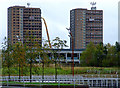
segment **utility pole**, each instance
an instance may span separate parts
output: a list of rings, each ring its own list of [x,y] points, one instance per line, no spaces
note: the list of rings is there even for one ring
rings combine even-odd
[[[72,58],[72,63],[71,67],[73,78],[74,76],[74,39],[72,34],[69,27],[69,29],[67,28],[65,28],[69,31],[70,36],[69,34],[70,38],[71,36],[72,42],[72,55],[71,60]]]

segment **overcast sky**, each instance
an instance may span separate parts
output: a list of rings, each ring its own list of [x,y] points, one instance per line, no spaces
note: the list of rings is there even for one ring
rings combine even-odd
[[[7,9],[8,7],[17,5],[22,6],[26,6],[27,8],[27,3],[29,2],[31,4],[30,7],[34,7],[41,8],[42,13],[42,17],[44,17],[47,23],[48,27],[48,29],[50,37],[51,40],[57,36],[68,41],[67,45],[68,44],[69,46],[69,40],[70,42],[68,35],[68,31],[65,29],[70,27],[70,10],[76,8],[86,8],[90,10],[91,7],[90,2],[96,1],[95,2],[97,3],[96,6],[98,10],[103,10],[103,41],[105,44],[108,43],[114,44],[117,40],[118,42],[118,1],[120,0],[0,0],[0,47],[1,49],[1,44],[3,41],[3,39],[6,35],[7,37]],[[43,30],[42,28],[43,33],[43,35],[42,33],[43,38],[47,39],[47,37],[44,25],[43,26]]]

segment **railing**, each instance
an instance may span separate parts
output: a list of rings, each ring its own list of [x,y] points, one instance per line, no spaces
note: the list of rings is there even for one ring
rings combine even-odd
[[[8,76],[5,76],[0,79],[0,82],[4,82],[2,83],[6,85],[3,86],[9,86],[11,85],[10,81],[11,83],[12,81],[15,86],[14,82],[18,82],[17,86],[19,83],[19,82],[22,83],[23,86],[28,85],[27,83],[29,82],[33,83],[33,82],[38,84],[35,85],[44,85],[42,84],[43,82],[45,86],[45,84],[50,83],[57,83],[59,87],[61,83],[64,84],[73,84],[75,86],[79,84],[80,85],[89,85],[89,87],[109,87],[120,88],[120,78],[118,78],[118,74],[116,77],[112,76],[110,76],[114,78],[109,78],[111,77],[107,78],[98,77],[94,78],[93,75],[91,79],[91,77],[86,77],[88,76],[84,77],[79,75],[74,76],[74,78],[71,76],[63,75],[59,75],[57,79],[56,80],[54,76],[45,76],[43,80],[42,77],[43,76],[33,76],[31,80],[29,77],[30,76],[25,76],[21,77],[21,78],[20,80],[18,76],[11,76],[10,80],[9,78],[8,80]]]

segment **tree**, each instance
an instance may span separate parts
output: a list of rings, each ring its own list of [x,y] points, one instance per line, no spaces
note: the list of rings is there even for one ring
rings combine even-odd
[[[0,50],[0,74],[2,77],[2,50]]]
[[[37,46],[40,46],[37,44],[40,44],[36,41],[35,40],[35,36],[31,36],[33,35],[29,36],[27,40],[30,40],[28,41],[27,41],[26,46],[27,44],[27,49],[26,47],[27,52],[26,53],[28,63],[29,61],[30,67],[30,79],[32,79],[32,73],[33,61],[34,63],[38,54]],[[31,80],[30,81],[31,83]]]
[[[117,41],[115,45],[116,51],[117,52],[119,52],[120,50],[120,45]]]
[[[44,70],[45,64],[49,62],[49,55],[48,57],[49,50],[48,41],[44,41],[42,48],[38,48],[41,50],[39,50],[42,64],[42,83],[44,79]]]
[[[116,66],[120,67],[120,51],[118,52],[117,53],[116,62]]]
[[[116,52],[117,60],[115,61],[119,61],[115,64],[118,64],[116,65],[120,67],[120,43],[116,42],[115,47],[116,48]]]
[[[105,44],[103,47],[103,53],[104,53],[103,57],[106,58],[108,52],[107,47]]]
[[[6,68],[7,66],[8,72],[7,70],[9,77],[10,80],[11,71],[10,68],[11,67],[13,66],[13,59],[11,54],[12,52],[12,48],[13,48],[11,44],[8,45],[8,41],[6,37],[4,39],[4,43],[2,43],[2,56],[3,60],[2,58],[3,62],[2,60],[3,64],[3,71],[5,66]]]
[[[59,48],[63,49],[63,47],[67,47],[66,43],[68,42],[66,40],[62,40],[58,37],[56,37],[56,38],[52,40],[52,49],[50,49],[50,46],[48,44],[48,40],[44,40],[43,43],[43,44],[42,48],[38,49],[40,50],[39,53],[40,51],[40,55],[42,62],[41,60],[42,64],[42,79],[44,79],[44,65],[51,62],[54,61],[55,65],[55,79],[57,79],[57,60],[55,59],[60,59],[58,57],[60,56],[57,54],[58,50],[56,49],[61,49]],[[50,56],[47,54],[52,54]],[[50,60],[49,56],[50,58],[51,56],[51,61]]]
[[[103,50],[104,51],[103,43],[101,43],[97,45],[96,48],[95,53],[95,57],[96,61],[97,61],[95,66],[100,67],[98,66],[102,66],[102,62],[104,54]]]
[[[55,49],[63,49],[63,47],[69,47],[66,45],[67,41],[66,40],[62,40],[58,37],[56,37],[56,38],[52,40],[52,47]],[[53,54],[53,58],[55,63],[55,79],[57,79],[57,67],[58,69],[57,65],[58,63],[57,58],[59,60],[60,59],[60,55],[57,53],[60,51],[56,50],[53,50],[51,53]]]
[[[83,51],[83,53],[81,55],[81,65],[86,66],[95,66],[97,62],[97,60],[95,58],[95,53],[96,49],[95,45],[91,42],[90,42],[87,47],[85,51]]]
[[[25,64],[26,60],[25,56],[26,58],[25,54],[26,56],[26,50],[22,43],[20,41],[18,42],[14,45],[14,46],[12,54],[12,56],[14,59],[14,65],[16,63],[17,64],[18,63],[19,77],[19,81],[21,77],[21,73],[23,76],[23,67]]]
[[[52,47],[55,49],[63,49],[63,47],[69,47],[66,45],[67,41],[66,40],[62,40],[58,37],[56,37],[56,38],[52,40]]]
[[[112,46],[112,45],[108,43],[106,46],[107,50],[107,54],[105,60],[104,58],[102,62],[103,66],[108,66],[106,67],[111,66],[115,66],[117,61],[116,50],[115,46]]]
[[[109,44],[103,45],[103,43],[101,43],[95,46],[94,45],[93,43],[89,43],[85,51],[84,50],[81,56],[81,62],[83,66],[108,66],[106,67],[113,66],[119,66],[120,58],[120,52],[119,54],[120,50],[119,52],[120,47],[119,43],[116,42],[116,45],[114,46],[108,43]]]

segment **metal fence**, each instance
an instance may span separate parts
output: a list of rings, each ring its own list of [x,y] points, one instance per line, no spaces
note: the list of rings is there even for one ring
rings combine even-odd
[[[3,86],[10,86],[10,82],[13,82],[14,85],[14,82],[19,82],[17,83],[21,82],[23,86],[27,85],[26,83],[30,82],[31,80],[32,84],[34,82],[38,84],[36,85],[42,85],[43,82],[44,84],[44,85],[48,83],[58,83],[58,85],[59,87],[61,83],[64,84],[73,84],[74,86],[79,85],[88,85],[90,87],[109,87],[120,88],[120,77],[119,79],[117,74],[116,76],[110,75],[112,76],[108,78],[106,75],[104,78],[97,76],[99,77],[97,77],[93,75],[92,76],[92,77],[85,76],[85,77],[78,75],[73,76],[75,77],[68,75],[61,75],[57,76],[57,79],[55,79],[55,76],[45,76],[43,80],[42,77],[43,76],[32,76],[32,79],[29,78],[29,76],[22,76],[20,80],[18,76],[11,76],[10,80],[9,78],[8,80],[8,76],[3,76],[0,80],[2,82],[4,83],[2,84],[7,84]]]

